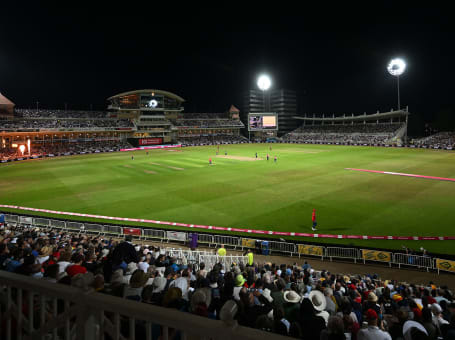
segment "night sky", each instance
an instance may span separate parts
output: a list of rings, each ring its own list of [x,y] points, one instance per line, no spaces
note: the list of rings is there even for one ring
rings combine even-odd
[[[197,4],[181,7],[175,3],[167,8],[152,4],[146,7],[132,2],[119,5],[109,2],[106,8],[95,7],[96,1],[76,7],[22,4],[18,5],[2,5],[0,23],[0,91],[21,108],[35,107],[38,100],[41,108],[64,108],[65,101],[70,109],[105,109],[107,97],[125,91],[144,88],[164,89],[175,93],[185,98],[185,112],[223,112],[232,104],[242,109],[242,95],[245,90],[255,88],[256,76],[264,71],[272,77],[273,87],[290,89],[298,91],[298,113],[370,113],[389,110],[397,106],[396,81],[386,70],[387,62],[394,57],[403,57],[407,63],[406,73],[400,78],[401,102],[414,114],[411,119],[415,127],[423,126],[423,122],[436,122],[441,116],[453,117],[455,86],[455,31],[449,9],[428,6],[398,8],[394,2],[373,6],[328,8],[329,4],[319,8],[278,8],[286,4],[256,5],[262,9],[258,12],[239,3],[230,7],[196,8]]]

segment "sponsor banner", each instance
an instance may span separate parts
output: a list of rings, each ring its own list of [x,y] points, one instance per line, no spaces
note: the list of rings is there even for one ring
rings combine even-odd
[[[253,239],[248,239],[242,238],[242,247],[251,248],[255,248],[255,240]]]
[[[455,272],[455,261],[453,261],[442,259],[436,258],[436,269],[445,271],[454,272]]]
[[[298,244],[298,252],[299,254],[310,255],[319,256],[323,256],[323,249],[325,249],[321,246],[305,245]]]
[[[365,260],[375,261],[384,262],[391,262],[392,254],[393,253],[382,251],[368,250],[362,249],[362,258]]]
[[[139,139],[139,145],[155,145],[162,144],[163,140],[163,138],[147,138],[145,139]]]
[[[186,235],[188,235],[184,232],[168,231],[166,233],[167,239],[172,240],[182,241],[186,241]]]
[[[123,229],[123,233],[124,235],[128,235],[141,236],[142,229],[138,228],[132,228],[124,227]]]
[[[33,224],[33,220],[32,217],[30,217],[20,216],[19,221],[20,223],[25,224]]]

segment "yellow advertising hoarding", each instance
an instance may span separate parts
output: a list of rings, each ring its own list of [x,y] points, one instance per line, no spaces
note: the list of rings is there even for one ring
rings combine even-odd
[[[298,247],[298,252],[299,254],[308,255],[319,256],[323,256],[323,248],[322,246],[304,245],[299,244]]]
[[[391,262],[392,260],[392,253],[383,251],[372,250],[368,250],[362,249],[362,258],[365,260],[375,261],[384,262]]]
[[[436,258],[436,269],[441,270],[452,272],[455,272],[455,261],[448,260]]]

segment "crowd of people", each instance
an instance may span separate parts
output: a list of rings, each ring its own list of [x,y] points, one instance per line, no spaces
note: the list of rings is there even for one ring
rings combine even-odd
[[[413,144],[417,146],[429,146],[434,147],[436,146],[440,148],[446,148],[448,147],[455,148],[455,132],[451,131],[453,132],[440,132],[424,138],[413,140],[412,143]]]
[[[123,140],[107,140],[105,141],[70,143],[56,143],[36,144],[32,146],[32,151],[30,156],[27,153],[23,156],[18,148],[4,148],[0,149],[0,161],[2,161],[24,157],[40,157],[51,155],[58,156],[68,154],[78,154],[82,152],[88,153],[99,152],[118,151],[124,148],[131,148],[131,145],[127,142]]]
[[[299,142],[322,143],[376,144],[385,144],[394,138],[398,130],[402,128],[403,124],[393,123],[382,123],[378,124],[366,124],[344,125],[337,124],[335,125],[304,125],[282,137],[284,142]]]
[[[117,128],[134,127],[134,125],[129,119],[117,119],[101,118],[97,119],[89,118],[84,119],[82,118],[58,118],[60,119],[52,118],[26,118],[28,119],[20,118],[15,118],[17,119],[0,121],[0,131],[4,131],[28,129],[44,129],[48,128],[53,129],[83,129],[106,128]]]
[[[21,117],[26,118],[106,118],[109,113],[104,111],[74,110],[60,110],[38,109],[15,109],[16,113]]]
[[[246,137],[239,135],[225,135],[207,136],[193,135],[195,136],[186,135],[184,136],[178,136],[178,144],[182,144],[190,146],[208,145],[227,144],[233,144],[246,143],[249,141]]]
[[[239,120],[229,119],[178,119],[173,122],[175,126],[185,127],[198,128],[226,128],[233,127],[242,128],[244,127],[243,123]]]
[[[255,263],[252,256],[248,256],[248,263],[237,263],[228,268],[219,263],[208,269],[202,262],[195,265],[167,256],[163,249],[134,243],[129,235],[122,242],[98,236],[40,229],[32,226],[9,225],[0,229],[0,269],[52,283],[72,286],[142,303],[158,306],[211,319],[220,319],[227,323],[240,325],[301,339],[359,339],[455,339],[455,305],[453,292],[447,287],[437,287],[431,282],[425,285],[418,285],[381,279],[376,275],[350,275],[314,270],[309,263],[289,265],[270,263]],[[140,324],[136,324],[136,339],[143,335]],[[170,338],[178,338],[179,332],[171,328]],[[126,332],[122,322],[121,332]],[[7,294],[2,288],[0,295]],[[153,331],[161,332],[159,327]]]

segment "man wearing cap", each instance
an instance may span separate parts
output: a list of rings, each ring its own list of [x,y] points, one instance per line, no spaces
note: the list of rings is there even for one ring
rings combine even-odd
[[[378,326],[378,316],[374,309],[368,309],[366,313],[366,319],[368,323],[368,327],[360,329],[357,335],[357,340],[390,340],[392,339],[389,333],[385,332],[382,328],[382,322],[381,324],[381,330]]]
[[[375,311],[378,315],[381,314],[381,309],[379,305],[377,304],[378,298],[375,293],[371,291],[372,292],[369,292],[367,297],[367,301],[364,302],[362,307],[364,311],[365,311],[371,308],[371,309],[375,310]]]
[[[243,286],[246,281],[243,276],[242,274],[238,274],[235,278],[235,286],[233,290],[233,296],[235,300],[239,301],[240,299],[239,293],[243,287]]]

